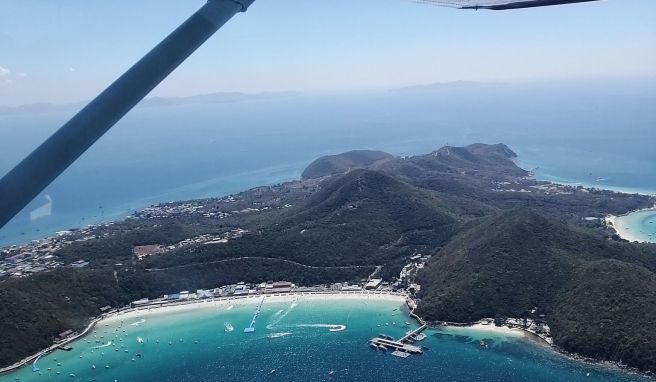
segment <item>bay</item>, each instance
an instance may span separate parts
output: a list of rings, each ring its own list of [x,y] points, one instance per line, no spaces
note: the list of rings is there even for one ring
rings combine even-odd
[[[402,298],[390,299],[375,295],[356,297],[295,296],[266,298],[255,324],[255,333],[244,333],[261,298],[257,297],[245,301],[203,302],[181,309],[173,308],[156,312],[124,315],[101,323],[87,336],[70,344],[72,351],[57,351],[38,360],[36,373],[30,365],[12,373],[0,376],[0,381],[18,380],[25,381],[202,381],[307,381],[311,380],[390,381],[408,380],[429,381],[649,381],[645,377],[630,374],[610,367],[573,361],[524,336],[493,331],[464,328],[430,329],[421,345],[428,348],[423,354],[401,359],[380,351],[373,351],[366,345],[369,339],[381,332],[398,338],[417,324],[409,317]],[[234,331],[225,331],[227,323],[234,327]],[[346,328],[340,331],[329,331],[342,325]],[[482,339],[488,344],[487,348],[479,346]]]

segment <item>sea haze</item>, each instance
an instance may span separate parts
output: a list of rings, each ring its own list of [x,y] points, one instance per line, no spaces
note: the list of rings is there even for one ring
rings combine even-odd
[[[125,216],[131,211],[158,202],[223,195],[256,186],[298,178],[303,168],[318,156],[354,149],[380,149],[396,155],[411,155],[429,152],[443,145],[465,145],[475,142],[506,143],[520,155],[519,163],[526,168],[537,168],[538,177],[549,180],[650,193],[656,193],[656,152],[652,133],[656,125],[656,81],[609,81],[571,83],[487,84],[476,86],[472,83],[410,87],[400,91],[388,90],[334,94],[287,94],[283,97],[249,97],[231,102],[187,102],[171,105],[166,102],[135,109],[84,155],[16,218],[0,231],[0,244],[18,243],[48,235],[57,231]],[[31,108],[29,113],[10,113],[0,116],[0,173],[5,173],[74,114],[75,107],[49,108],[43,112]]]

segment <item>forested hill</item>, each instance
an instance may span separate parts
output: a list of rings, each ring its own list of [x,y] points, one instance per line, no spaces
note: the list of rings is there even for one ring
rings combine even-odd
[[[320,157],[311,163],[302,173],[302,179],[310,179],[319,178],[332,175],[343,174],[351,170],[368,167],[376,163],[394,158],[392,155],[381,151],[363,150],[355,150],[339,154]]]
[[[472,322],[484,317],[524,317],[536,319],[544,315],[551,326],[556,344],[568,350],[596,358],[610,359],[651,370],[656,369],[656,332],[652,330],[650,323],[656,315],[656,251],[652,246],[638,247],[625,243],[611,241],[599,236],[540,215],[533,210],[519,209],[504,212],[496,216],[483,219],[479,224],[455,237],[441,250],[437,252],[420,276],[426,291],[419,312],[425,319],[435,321]]]
[[[549,323],[556,344],[567,350],[600,359],[621,361],[644,370],[656,370],[656,337],[649,329],[656,314],[656,246],[626,243],[607,229],[599,218],[649,206],[655,201],[651,197],[556,185],[531,179],[514,161],[516,154],[506,145],[475,144],[465,147],[444,147],[425,155],[398,158],[382,152],[357,151],[319,159],[308,166],[301,180],[249,190],[227,197],[164,204],[144,210],[123,221],[96,227],[85,234],[76,232],[54,256],[65,265],[81,259],[91,262],[86,269],[61,268],[0,282],[0,365],[7,365],[48,345],[53,337],[66,329],[80,329],[105,305],[117,307],[143,297],[154,298],[167,293],[213,287],[242,281],[254,283],[285,279],[302,285],[363,280],[379,265],[382,277],[392,282],[415,253],[434,255],[419,276],[422,283],[420,312],[427,320],[471,322],[485,317],[536,317]],[[134,246],[161,246],[166,251],[137,261]]]

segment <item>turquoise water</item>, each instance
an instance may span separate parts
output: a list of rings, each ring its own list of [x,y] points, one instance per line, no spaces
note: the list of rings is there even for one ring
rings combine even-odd
[[[411,321],[402,302],[363,299],[342,301],[301,299],[294,302],[265,302],[256,323],[254,333],[244,333],[242,329],[249,325],[256,304],[210,306],[206,303],[199,304],[192,310],[144,315],[100,325],[88,336],[73,343],[71,352],[58,351],[43,357],[37,363],[40,373],[34,372],[27,366],[13,373],[1,376],[0,381],[9,381],[17,378],[22,381],[216,381],[319,381],[323,380],[378,381],[648,381],[645,378],[602,367],[569,360],[545,347],[521,338],[463,328],[453,328],[426,331],[427,337],[421,344],[429,348],[422,355],[399,359],[390,354],[370,350],[366,342],[379,332],[398,337],[410,327],[404,323]],[[345,325],[344,331],[331,332],[329,325]],[[488,349],[481,348],[479,342],[482,338],[490,345]],[[93,349],[112,340],[115,345]],[[234,331],[226,332],[226,322],[234,327]]]
[[[656,243],[656,209],[648,209],[644,210],[636,211],[626,215],[618,217],[616,221],[617,228],[620,234],[624,236],[628,235],[627,239],[632,240],[636,240],[646,242]]]

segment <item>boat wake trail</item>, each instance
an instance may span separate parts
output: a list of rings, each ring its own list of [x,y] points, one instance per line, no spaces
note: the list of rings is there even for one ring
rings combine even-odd
[[[337,332],[346,330],[346,325],[336,324],[300,324],[295,326],[299,327],[303,327],[322,328],[327,328],[331,332]]]
[[[267,338],[273,339],[276,338],[284,337],[293,334],[290,332],[281,332],[279,333],[274,333],[267,335]]]
[[[112,346],[112,341],[110,341],[105,344],[93,347],[92,349],[98,349],[107,347]]]
[[[234,305],[231,305],[227,307],[226,310],[227,311],[228,311],[234,308]]]
[[[274,321],[265,327],[270,330],[272,329],[283,319],[298,305],[296,302],[292,302],[292,303],[285,311],[280,314],[276,313],[275,315],[274,313]]]

